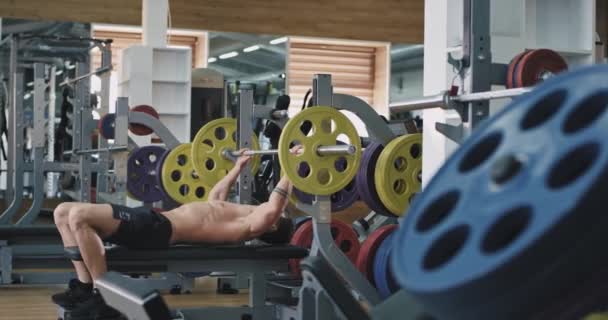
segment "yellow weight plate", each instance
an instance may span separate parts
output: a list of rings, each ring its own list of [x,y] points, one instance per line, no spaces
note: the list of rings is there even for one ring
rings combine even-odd
[[[206,201],[211,188],[207,186],[197,174],[194,169],[191,154],[191,143],[180,145],[171,151],[165,158],[162,164],[161,177],[162,184],[165,191],[173,200],[181,204],[198,201]]]
[[[207,186],[212,187],[225,176],[234,166],[234,162],[224,157],[223,152],[228,149],[233,151],[237,151],[236,134],[237,129],[236,120],[231,118],[221,118],[212,121],[201,128],[197,133],[192,143],[192,156],[196,172],[201,176]],[[254,156],[251,161],[251,168],[253,173],[257,172],[260,165],[260,156]],[[252,150],[259,150],[259,143],[256,135],[252,133]]]
[[[421,187],[422,157],[422,138],[421,134],[411,134],[399,137],[389,142],[382,151],[378,159],[374,178],[378,194],[380,199],[387,209],[397,216],[403,216],[408,208],[415,194],[420,191]]]
[[[330,107],[317,106],[306,109],[290,119],[283,129],[279,142],[279,158],[282,169],[296,188],[304,192],[316,195],[330,195],[344,188],[356,175],[361,159],[361,145],[360,138],[354,126],[346,116],[335,109]],[[330,155],[320,156],[316,151],[318,147],[323,146],[336,145],[340,141],[353,145],[357,148],[354,155]],[[303,145],[303,151],[298,154],[292,154],[289,149],[295,145]],[[311,127],[310,133],[305,133],[302,127]],[[347,162],[345,167],[335,165],[341,161]]]

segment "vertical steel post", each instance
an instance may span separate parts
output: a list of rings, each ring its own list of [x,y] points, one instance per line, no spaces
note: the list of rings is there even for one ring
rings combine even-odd
[[[91,142],[92,138],[92,115],[90,101],[90,79],[86,78],[76,83],[76,105],[74,108],[74,119],[78,119],[78,131],[74,133],[74,138],[78,137],[78,144],[74,144],[78,150],[86,150],[92,148]],[[79,172],[80,184],[79,197],[81,202],[90,202],[91,180],[91,154],[79,154]],[[88,74],[90,67],[87,58],[87,62],[77,62],[77,77]],[[74,129],[76,131],[76,124]]]
[[[47,102],[46,99],[46,93],[47,85],[45,79],[45,65],[42,63],[34,63],[34,79],[33,124],[32,140],[33,158],[33,168],[32,172],[34,180],[33,187],[33,198],[32,205],[17,223],[17,225],[31,225],[38,216],[43,205],[44,195],[44,149],[45,145],[44,141],[45,129],[45,114]]]
[[[238,149],[246,148],[251,149],[252,147],[252,117],[254,101],[253,100],[253,89],[241,89],[239,96],[238,120],[237,127],[238,125],[237,133]],[[237,192],[238,202],[242,204],[251,204],[252,192],[252,183],[251,164],[248,164],[246,168],[244,168],[238,178],[237,185]],[[232,137],[226,137],[229,139]]]
[[[13,182],[12,199],[9,206],[0,217],[0,225],[10,223],[12,218],[17,212],[21,206],[23,193],[23,140],[23,95],[24,77],[22,72],[18,71],[11,76],[12,80],[11,91],[11,101],[9,113],[9,125],[12,130],[8,133],[13,136],[8,138],[13,140],[8,151],[9,163],[12,163],[11,171],[7,173],[7,177],[11,177],[11,181]]]
[[[48,116],[47,139],[47,156],[46,161],[51,162],[56,161],[54,156],[55,150],[54,146],[55,142],[55,125],[56,103],[56,66],[52,66],[50,70],[49,91]],[[47,172],[47,198],[52,198],[56,196],[58,189],[59,173],[55,172]]]
[[[490,1],[484,0],[464,0],[464,33],[463,50],[470,53],[469,60],[471,70],[470,75],[470,93],[489,91],[491,90],[492,76],[492,62],[490,28]],[[472,129],[475,129],[481,122],[489,117],[489,100],[473,102],[470,105],[470,119]]]

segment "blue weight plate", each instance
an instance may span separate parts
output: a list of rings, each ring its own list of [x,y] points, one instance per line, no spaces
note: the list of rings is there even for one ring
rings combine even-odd
[[[605,231],[608,227],[608,217],[605,213],[605,191],[608,187],[608,99],[608,66],[594,66],[556,76],[541,84],[533,92],[520,97],[479,127],[447,161],[414,203],[395,237],[392,264],[398,282],[438,318],[463,319],[483,318],[502,319],[528,318],[542,310],[608,264],[608,251],[597,249],[597,244],[605,242]]]
[[[386,237],[376,252],[374,259],[373,272],[375,285],[380,295],[383,299],[387,298],[394,293],[399,290],[399,288],[393,277],[389,259],[391,254],[395,233],[392,233]]]

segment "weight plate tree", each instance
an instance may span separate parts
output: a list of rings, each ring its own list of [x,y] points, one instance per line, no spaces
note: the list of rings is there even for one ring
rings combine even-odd
[[[606,191],[608,187],[608,98],[608,66],[593,66],[550,78],[532,92],[517,99],[477,129],[441,168],[414,204],[397,232],[392,257],[393,270],[399,283],[437,318],[464,319],[530,319],[541,313],[570,313],[572,319],[581,318],[598,306],[605,306],[606,292],[598,284],[605,282],[608,251],[596,249],[604,243],[608,220],[605,210]]]

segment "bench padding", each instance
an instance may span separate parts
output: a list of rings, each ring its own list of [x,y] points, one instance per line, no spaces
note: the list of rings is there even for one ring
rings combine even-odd
[[[106,253],[106,258],[108,262],[117,261],[152,261],[165,260],[169,261],[184,260],[258,260],[268,260],[299,259],[308,256],[308,249],[302,248],[286,244],[284,245],[178,245],[165,249],[141,250],[131,250],[125,247],[118,246],[107,248]],[[78,248],[65,248],[66,255],[69,259],[78,261],[82,259]]]

